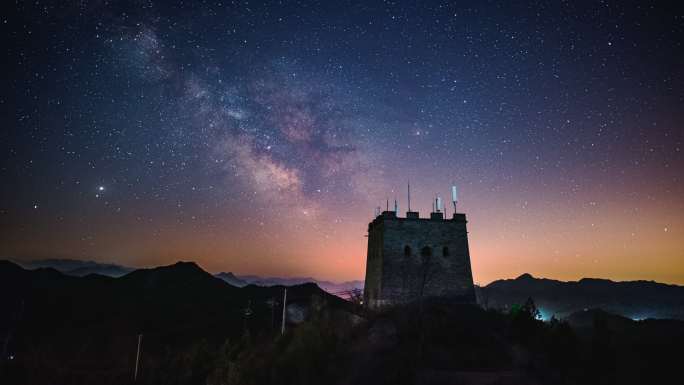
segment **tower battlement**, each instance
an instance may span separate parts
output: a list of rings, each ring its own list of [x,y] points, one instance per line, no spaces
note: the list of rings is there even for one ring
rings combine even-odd
[[[364,297],[364,302],[371,308],[375,308],[413,302],[423,298],[436,298],[456,302],[475,303],[475,298],[466,227],[466,214],[456,213],[449,219],[444,219],[443,213],[438,211],[431,213],[429,218],[420,218],[419,213],[409,211],[404,218],[398,217],[394,211],[384,211],[368,225],[368,248]]]

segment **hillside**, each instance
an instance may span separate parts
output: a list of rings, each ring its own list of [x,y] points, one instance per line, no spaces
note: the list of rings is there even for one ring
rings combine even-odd
[[[256,275],[237,275],[231,272],[221,272],[214,275],[233,286],[242,287],[251,284],[259,286],[290,286],[308,283],[314,283],[327,292],[345,296],[349,291],[363,289],[364,281],[358,280],[339,282],[335,282],[324,280],[318,280],[312,277],[292,277],[288,278],[276,277],[264,277]],[[137,269],[116,264],[68,259],[58,259],[53,258],[28,261],[13,261],[28,270],[43,268],[52,268],[64,274],[74,276],[85,276],[91,274],[95,274],[112,277],[120,277]]]
[[[216,350],[228,341],[237,342],[247,334],[264,337],[278,332],[281,320],[283,287],[234,287],[206,272],[192,262],[180,262],[169,266],[137,270],[119,278],[91,275],[84,277],[68,276],[48,267],[30,271],[8,261],[0,261],[0,305],[7,316],[0,317],[0,335],[7,336],[6,353],[28,378],[30,383],[44,383],[49,379],[59,379],[71,383],[101,382],[104,376],[114,383],[123,383],[129,380],[134,361],[138,334],[143,334],[145,357],[145,373],[154,376],[172,375],[181,378],[189,375],[191,363],[182,363],[183,357],[197,349]],[[292,313],[292,319],[301,323],[312,301],[326,303],[334,308],[346,309],[348,303],[325,292],[312,283],[288,288],[288,316]],[[78,381],[68,379],[75,376]]]
[[[488,307],[509,309],[512,304],[523,304],[528,297],[532,297],[546,319],[554,315],[558,317],[565,317],[573,313],[587,309],[599,308],[609,312],[633,319],[659,318],[684,319],[684,287],[659,283],[651,281],[633,281],[619,282],[603,279],[586,278],[568,282],[534,277],[529,274],[524,274],[515,279],[497,280],[478,290],[479,302]]]
[[[567,282],[543,278],[536,278],[529,274],[524,274],[515,279],[497,280],[486,286],[477,288],[478,302],[487,307],[506,309],[515,304],[523,304],[528,297],[533,298],[539,307],[543,317],[547,319],[554,315],[561,318],[586,309],[600,308],[612,313],[633,319],[659,318],[666,319],[684,319],[684,287],[659,283],[651,281],[633,281],[617,282],[605,279],[588,278]],[[307,277],[265,277],[254,275],[238,275],[231,272],[223,272],[213,275],[233,286],[240,287],[251,285],[266,287],[273,286],[289,286],[307,283],[314,283],[327,292],[346,298],[351,291],[363,289],[364,281],[333,282]],[[21,262],[20,265],[28,269],[49,267],[71,276],[83,276],[94,274],[112,277],[120,277],[136,269],[125,266],[87,261],[60,259],[46,259],[29,262]]]

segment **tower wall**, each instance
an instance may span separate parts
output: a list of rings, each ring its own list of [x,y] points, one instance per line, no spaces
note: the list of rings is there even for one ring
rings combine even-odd
[[[455,214],[452,219],[443,220],[440,213],[433,213],[431,219],[413,218],[397,218],[394,212],[385,212],[369,224],[367,267],[364,296],[366,304],[372,308],[412,302],[422,298],[437,298],[459,302],[474,303],[475,299],[468,244],[465,214]]]

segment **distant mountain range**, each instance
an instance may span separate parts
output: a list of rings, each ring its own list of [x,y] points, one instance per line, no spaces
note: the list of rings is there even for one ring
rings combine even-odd
[[[85,276],[91,274],[97,274],[112,277],[119,277],[129,273],[135,270],[134,268],[113,264],[90,261],[67,259],[42,259],[44,260],[26,261],[13,261],[26,269],[32,270],[40,268],[52,268],[64,274],[74,276]]]
[[[524,303],[528,297],[533,299],[545,319],[554,315],[558,318],[564,318],[575,312],[593,309],[599,309],[636,320],[654,318],[684,319],[684,286],[664,284],[651,281],[631,281],[617,282],[605,279],[585,278],[578,281],[565,282],[551,279],[536,278],[529,274],[524,274],[514,279],[498,280],[477,289],[479,303],[486,307],[503,308]]]
[[[363,289],[364,281],[360,280],[348,281],[339,283],[325,280],[320,280],[310,277],[295,277],[291,278],[269,277],[264,277],[253,275],[236,275],[231,272],[222,272],[214,275],[218,278],[236,287],[243,287],[248,285],[265,286],[289,286],[298,285],[306,283],[315,283],[322,289],[330,293],[346,297],[349,291],[354,290]],[[115,264],[67,259],[44,259],[33,261],[15,261],[18,265],[31,270],[41,268],[52,268],[64,274],[72,276],[86,276],[90,274],[95,274],[112,277],[120,277],[137,269]]]
[[[568,317],[570,314],[588,309],[600,309],[632,319],[661,318],[684,319],[684,286],[664,284],[651,281],[631,281],[617,282],[605,279],[585,278],[578,281],[563,281],[541,278],[536,278],[529,274],[523,274],[517,278],[498,280],[477,289],[478,301],[485,307],[504,308],[525,302],[528,297],[532,298],[540,309],[544,318],[549,318],[554,315],[558,318]],[[306,277],[285,278],[277,277],[264,277],[253,275],[236,275],[231,272],[221,272],[213,276],[235,287],[244,287],[250,285],[265,287],[276,286],[290,286],[312,282],[327,292],[347,297],[350,290],[363,290],[364,281],[358,280],[338,283]],[[91,273],[112,277],[119,277],[132,272],[134,268],[113,264],[64,259],[46,259],[29,262],[17,262],[25,268],[32,269],[49,267],[71,276],[86,276]]]
[[[252,275],[243,275],[237,276],[230,272],[223,272],[215,275],[217,277],[237,287],[242,287],[247,285],[266,286],[275,286],[279,285],[286,286],[297,285],[310,282],[315,283],[322,289],[333,294],[339,294],[343,296],[348,292],[354,290],[362,290],[365,282],[361,280],[347,281],[339,283],[307,277],[282,278],[278,277],[264,277]]]

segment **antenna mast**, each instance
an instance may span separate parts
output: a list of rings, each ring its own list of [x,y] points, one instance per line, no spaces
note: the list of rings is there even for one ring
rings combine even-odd
[[[410,199],[410,180],[408,180],[407,183],[408,202],[408,212],[411,212]]]
[[[458,195],[457,194],[457,188],[455,184],[453,184],[451,189],[452,201],[454,209],[454,214],[456,214],[456,207]]]

